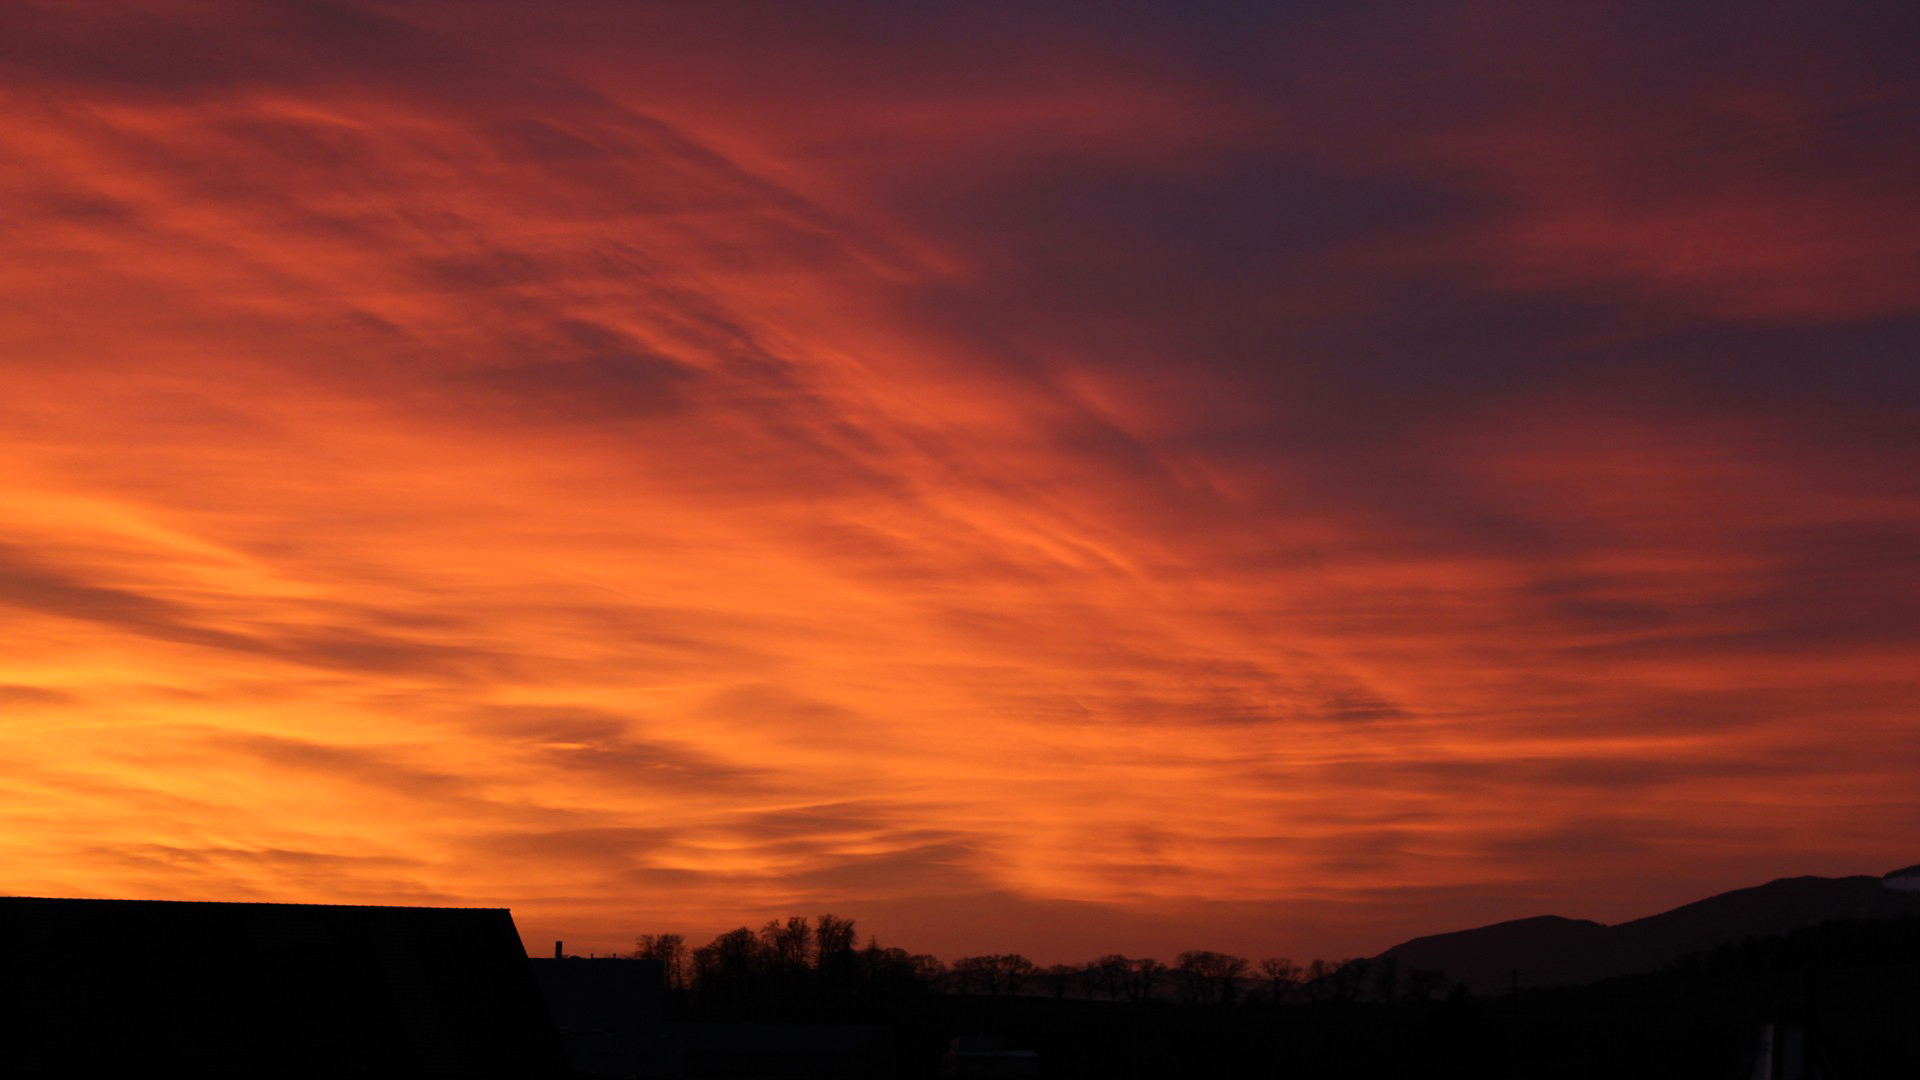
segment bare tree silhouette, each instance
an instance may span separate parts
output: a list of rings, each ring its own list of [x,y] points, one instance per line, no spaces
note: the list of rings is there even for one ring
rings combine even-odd
[[[1300,973],[1300,967],[1289,957],[1270,957],[1260,961],[1259,968],[1266,980],[1268,992],[1272,1001],[1278,1003],[1284,1001],[1294,988]]]
[[[636,937],[636,948],[630,955],[635,958],[655,961],[661,965],[666,988],[673,991],[680,991],[686,988],[688,980],[687,971],[688,949],[683,935],[675,933],[643,934]]]
[[[957,988],[963,992],[980,993],[995,996],[1018,994],[1037,970],[1033,962],[1018,954],[988,954],[961,958],[955,961],[951,970]]]
[[[1132,980],[1134,961],[1121,954],[1108,954],[1086,964],[1087,979],[1093,994],[1114,1001],[1120,1001],[1128,996]]]
[[[1233,1003],[1237,994],[1238,980],[1248,967],[1248,961],[1242,957],[1206,950],[1182,952],[1176,959],[1175,973],[1182,998],[1190,1003],[1206,1005]]]
[[[1145,1001],[1153,998],[1167,971],[1166,966],[1152,958],[1143,958],[1132,961],[1127,993],[1130,1001]]]

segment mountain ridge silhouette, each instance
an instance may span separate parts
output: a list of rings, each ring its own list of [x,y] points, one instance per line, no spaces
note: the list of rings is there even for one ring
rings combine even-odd
[[[1553,915],[1536,916],[1411,939],[1390,948],[1374,959],[1396,961],[1403,970],[1434,969],[1480,993],[1508,987],[1517,974],[1520,984],[1531,986],[1574,985],[1659,968],[1685,955],[1749,937],[1782,934],[1797,926],[1843,918],[1877,919],[1920,915],[1920,892],[1895,890],[1881,877],[1860,875],[1837,878],[1799,876],[1718,894],[1649,916],[1611,925]]]

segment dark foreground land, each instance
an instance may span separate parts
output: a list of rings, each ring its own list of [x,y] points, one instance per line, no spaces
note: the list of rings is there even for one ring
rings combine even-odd
[[[1920,1015],[1920,916],[1829,919],[1684,955],[1653,971],[1561,988],[1535,986],[1522,968],[1500,993],[1398,971],[1385,958],[1311,969],[1312,978],[1197,978],[1207,954],[1186,954],[1179,970],[1196,977],[1176,987],[1063,982],[951,981],[983,966],[955,964],[943,983],[899,950],[851,949],[851,924],[822,918],[837,945],[776,964],[752,931],[732,932],[693,954],[705,973],[668,993],[665,967],[653,959],[528,960],[505,910],[0,898],[0,938],[11,1003],[0,1011],[0,1077],[344,1078],[823,1077],[906,1080],[945,1075],[1083,1078],[1703,1078],[1842,1080],[1918,1076],[1914,1035]],[[730,968],[718,946],[741,945]],[[1769,1052],[1786,1068],[1757,1071]]]
[[[1807,1077],[1842,1079],[1918,1075],[1913,1035],[1920,1012],[1920,918],[1884,922],[1836,921],[1690,956],[1664,970],[1570,988],[1519,987],[1502,994],[1473,995],[1458,991],[1423,1001],[1250,1001],[1214,1005],[935,994],[913,1002],[879,1003],[843,1019],[874,1025],[875,1040],[862,1053],[836,1062],[696,1056],[683,1064],[689,1075],[828,1075],[905,1078],[940,1075],[942,1052],[955,1034],[978,1032],[1000,1036],[1008,1047],[1037,1052],[1042,1076],[1068,1080],[1125,1077],[1596,1077],[1748,1078],[1754,1075],[1756,1052],[1768,1024],[1804,1040]]]

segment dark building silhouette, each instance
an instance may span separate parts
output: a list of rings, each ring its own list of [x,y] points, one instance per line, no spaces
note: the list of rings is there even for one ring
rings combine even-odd
[[[11,1004],[0,1008],[0,1074],[23,1077],[563,1077],[568,1072],[558,1035],[531,977],[526,954],[507,910],[0,897],[0,962]]]
[[[683,1050],[665,1021],[665,991],[663,965],[651,960],[618,958],[586,958],[557,956],[553,959],[530,960],[533,975],[560,1032],[573,1069],[578,1076],[620,1078],[679,1075]]]
[[[790,1022],[666,1022],[663,965],[650,959],[567,957],[556,942],[556,958],[530,960],[532,971],[560,1032],[575,1075],[586,1080],[648,1080],[671,1077],[717,1078],[822,1077],[844,1080],[882,1075],[887,1029],[879,1025]]]

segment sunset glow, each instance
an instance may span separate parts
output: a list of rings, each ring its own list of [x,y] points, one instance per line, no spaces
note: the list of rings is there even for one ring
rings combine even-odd
[[[1302,956],[1372,953],[1411,935],[1548,911],[1611,921],[1787,873],[1877,873],[1914,862],[1920,839],[1920,247],[1914,16],[1904,4],[1673,11],[1599,4],[1020,6],[46,1],[0,10],[0,893],[511,907],[527,941],[611,951],[654,929],[701,936],[775,916],[833,911],[918,952],[1018,950],[1045,961],[1206,948]]]

